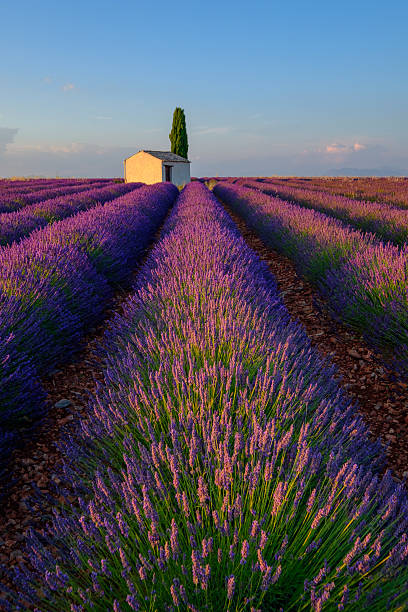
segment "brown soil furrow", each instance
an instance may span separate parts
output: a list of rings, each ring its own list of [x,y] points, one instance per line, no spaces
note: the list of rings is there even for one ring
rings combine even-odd
[[[313,344],[320,353],[336,365],[339,375],[338,382],[352,398],[358,401],[358,407],[373,437],[380,437],[382,443],[386,448],[388,466],[392,468],[397,480],[407,479],[408,475],[408,384],[385,366],[383,356],[368,346],[361,336],[335,320],[330,316],[324,301],[316,289],[307,281],[297,273],[294,265],[287,257],[267,247],[237,214],[232,212],[229,206],[221,202],[236,224],[247,243],[268,265],[277,282],[281,297],[291,316],[302,324]]]

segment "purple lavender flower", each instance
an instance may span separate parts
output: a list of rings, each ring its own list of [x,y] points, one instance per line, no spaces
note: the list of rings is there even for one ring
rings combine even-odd
[[[235,579],[234,575],[230,575],[227,579],[227,597],[230,601],[233,599],[235,587]]]
[[[242,544],[241,551],[241,564],[245,564],[247,560],[249,552],[249,544],[247,540],[244,540]]]

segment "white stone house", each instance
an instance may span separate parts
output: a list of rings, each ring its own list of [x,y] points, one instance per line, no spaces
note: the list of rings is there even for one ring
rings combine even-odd
[[[140,182],[150,184],[159,182],[168,181],[178,186],[180,186],[190,182],[190,161],[180,156],[170,152],[142,150],[124,160],[124,177],[125,183],[134,182]]]

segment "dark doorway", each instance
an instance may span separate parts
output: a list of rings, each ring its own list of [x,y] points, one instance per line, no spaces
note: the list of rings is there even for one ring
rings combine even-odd
[[[171,182],[172,178],[171,179],[172,171],[172,167],[170,166],[165,165],[165,181],[170,182]]]

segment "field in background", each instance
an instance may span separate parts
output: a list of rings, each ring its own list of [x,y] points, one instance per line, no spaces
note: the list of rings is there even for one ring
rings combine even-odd
[[[12,523],[0,523],[0,540],[7,528],[6,553],[0,559],[12,573],[4,573],[0,587],[0,608],[49,611],[118,610],[328,610],[406,610],[408,605],[408,501],[405,484],[408,458],[401,449],[402,462],[395,461],[397,475],[385,470],[393,458],[372,435],[372,429],[329,360],[321,355],[309,333],[286,308],[284,297],[298,280],[279,285],[265,261],[265,253],[282,254],[320,299],[321,316],[339,334],[357,333],[361,345],[347,358],[356,360],[355,373],[374,357],[378,360],[364,377],[376,376],[377,366],[390,374],[391,386],[377,386],[390,399],[394,385],[400,394],[389,413],[399,420],[395,449],[408,438],[408,179],[347,179],[256,177],[203,177],[179,191],[171,184],[125,184],[119,179],[48,179],[0,180],[0,478],[6,517],[13,516]],[[70,395],[75,368],[88,371],[83,386]],[[50,431],[47,420],[65,406],[72,412]],[[32,466],[40,455],[47,457],[59,443],[52,467],[44,460],[38,476]],[[65,395],[51,404],[49,390],[56,387]],[[88,397],[76,412],[75,394]],[[34,455],[29,439],[40,441]],[[88,350],[97,327],[98,342]],[[31,517],[38,532],[27,529]]]

